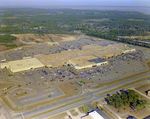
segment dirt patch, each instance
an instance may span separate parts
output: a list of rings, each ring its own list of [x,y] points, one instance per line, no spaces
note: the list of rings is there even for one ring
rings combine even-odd
[[[8,85],[6,84],[0,84],[0,90],[1,90],[8,87]]]
[[[69,117],[67,113],[60,113],[62,114],[58,114],[58,115],[47,118],[44,119],[69,119]]]
[[[0,47],[0,51],[3,51],[7,49],[6,47],[1,45]]]
[[[67,95],[71,96],[76,95],[81,91],[76,87],[76,86],[69,83],[69,84],[60,85],[59,88],[59,89]]]
[[[24,45],[17,37],[17,40],[12,43],[16,44],[18,46]]]
[[[52,41],[53,42],[60,42],[73,41],[77,39],[79,35],[74,35],[60,34],[47,34]]]
[[[79,35],[74,35],[60,34],[46,34],[42,35],[36,34],[12,34],[12,35],[17,37],[21,43],[26,44],[34,44],[48,42],[62,42],[69,41],[73,41],[77,39]]]
[[[72,41],[76,40],[76,38],[72,36],[68,37],[60,37],[64,40],[62,41]]]
[[[34,34],[12,34],[12,35],[17,37],[21,43],[26,44],[31,44],[44,43],[46,41],[50,41],[50,39],[47,35],[47,34],[42,35]]]
[[[132,110],[131,108],[127,106],[122,109],[118,109],[112,106],[108,105],[107,106],[115,112],[119,114],[123,114],[128,112]]]
[[[130,113],[129,115],[131,115],[137,118],[138,119],[142,119],[150,115],[150,112],[148,108],[144,108],[146,109],[143,109],[139,111],[136,110]],[[125,119],[129,116],[127,116],[122,119]]]

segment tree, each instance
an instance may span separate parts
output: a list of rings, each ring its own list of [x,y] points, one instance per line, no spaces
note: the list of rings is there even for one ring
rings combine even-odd
[[[127,89],[129,90],[123,91],[121,93],[113,94],[107,98],[108,102],[109,102],[108,104],[114,107],[119,109],[123,109],[125,105],[126,106],[137,108],[137,110],[141,110],[146,104],[147,106],[147,101],[140,98],[139,99],[139,94],[138,96],[134,90]]]

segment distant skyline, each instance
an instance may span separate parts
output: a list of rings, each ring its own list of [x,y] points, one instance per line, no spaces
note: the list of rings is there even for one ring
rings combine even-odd
[[[56,6],[61,7],[78,6],[146,6],[150,7],[150,0],[0,0],[0,6],[3,7],[52,7]]]

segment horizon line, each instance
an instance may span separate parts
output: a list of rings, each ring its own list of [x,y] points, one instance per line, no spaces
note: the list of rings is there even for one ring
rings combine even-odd
[[[5,8],[36,8],[34,7],[39,8],[41,8],[46,7],[44,8],[55,7],[59,7],[57,8],[61,7],[59,8],[66,7],[150,7],[150,6],[123,6],[115,5],[117,6],[104,5],[100,6],[94,5],[90,6],[92,5],[61,5],[63,6],[59,5],[47,6],[46,5],[40,6],[35,6],[37,5],[34,6],[30,5],[32,6],[26,5],[28,6],[22,6],[24,5],[20,6],[16,5],[18,6],[11,5],[13,6],[5,6],[1,5],[3,6],[0,5],[0,7]]]

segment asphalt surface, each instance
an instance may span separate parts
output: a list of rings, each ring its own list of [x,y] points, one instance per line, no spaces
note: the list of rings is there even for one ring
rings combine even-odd
[[[51,112],[47,114],[42,115],[38,117],[37,118],[37,119],[44,118],[49,116],[53,116],[54,115],[65,111],[66,110],[73,109],[71,108],[77,107],[81,105],[87,105],[91,104],[92,101],[100,99],[106,96],[107,94],[102,95],[98,96],[96,95],[98,94],[112,89],[127,83],[140,79],[145,77],[150,76],[150,74],[146,74],[144,75],[138,76],[134,78],[131,81],[131,79],[124,81],[121,82],[121,83],[110,85],[112,86],[102,88],[99,90],[91,92],[86,93],[73,97],[66,99],[53,103],[49,105],[39,107],[29,111],[23,112],[24,117],[27,117],[38,114],[39,113],[45,112],[45,111],[54,109],[60,106],[65,104],[76,100],[82,98],[87,97],[85,98],[89,98],[87,100],[81,101],[70,105],[56,110]],[[137,83],[136,85],[139,85],[147,82],[145,81],[143,82]],[[20,114],[14,117],[16,119],[16,118],[20,118],[21,115]],[[134,86],[136,86],[134,85],[130,86],[125,88],[130,88]],[[113,91],[113,92],[108,93],[111,94],[117,91]]]

